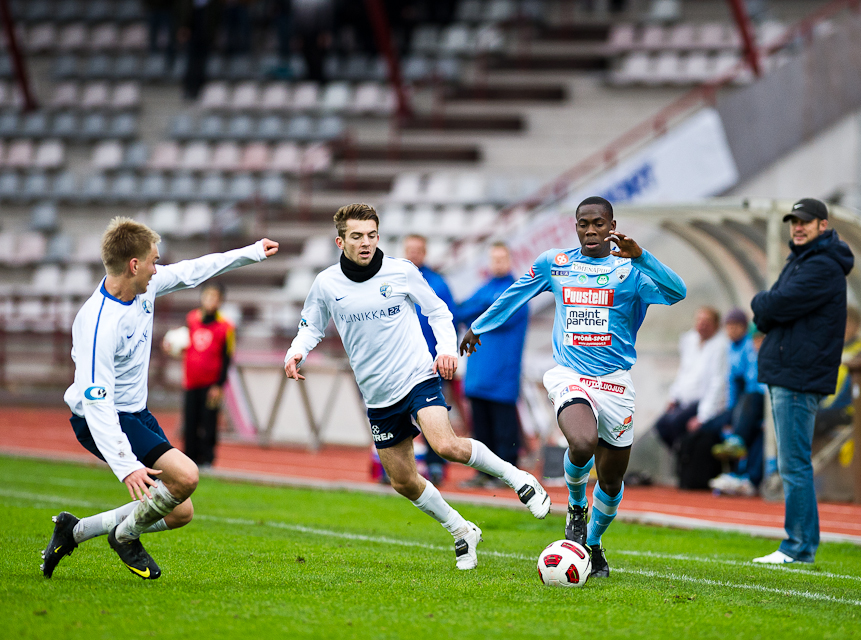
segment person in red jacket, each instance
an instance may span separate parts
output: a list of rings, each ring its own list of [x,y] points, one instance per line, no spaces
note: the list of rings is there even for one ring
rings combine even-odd
[[[185,454],[200,466],[210,466],[214,460],[214,451],[217,440],[217,421],[223,395],[223,386],[227,378],[227,372],[235,347],[235,329],[232,323],[221,315],[219,310],[224,298],[224,287],[219,282],[206,283],[201,293],[201,306],[187,314],[186,321],[189,332],[189,345],[184,354],[184,408]]]

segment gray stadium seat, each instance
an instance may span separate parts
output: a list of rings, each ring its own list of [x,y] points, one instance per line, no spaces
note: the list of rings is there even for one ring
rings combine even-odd
[[[59,233],[50,238],[47,244],[44,256],[42,262],[50,264],[65,263],[70,260],[74,249],[74,243],[71,236],[63,233]]]
[[[318,121],[314,139],[330,141],[341,138],[344,134],[344,122],[340,117],[334,116],[327,116]]]
[[[264,117],[259,120],[255,138],[260,140],[273,141],[280,140],[283,136],[283,130],[284,126],[281,117],[274,115]]]
[[[58,227],[57,210],[56,204],[52,202],[41,202],[33,206],[30,213],[29,229],[33,231],[48,233],[56,231]]]
[[[11,78],[13,74],[11,59],[7,56],[3,55],[0,55],[0,78]]]
[[[225,197],[227,186],[223,175],[217,172],[213,172],[205,175],[201,182],[198,196],[200,199],[212,202],[220,201]]]
[[[112,75],[112,58],[103,54],[93,55],[89,60],[84,63],[83,77],[92,80],[108,78]]]
[[[143,19],[146,16],[144,16],[142,3],[138,0],[123,0],[115,7],[115,19],[119,22],[131,22]]]
[[[79,120],[77,114],[70,112],[60,112],[55,116],[52,124],[51,135],[60,138],[71,138],[77,135],[79,131]]]
[[[184,202],[196,199],[198,196],[198,186],[197,181],[190,173],[177,173],[170,181],[167,196],[172,199]]]
[[[238,81],[256,77],[260,74],[257,72],[257,67],[251,57],[246,55],[235,55],[228,61],[226,72],[226,77],[231,80]]]
[[[273,203],[282,203],[284,199],[287,181],[279,174],[268,174],[261,179],[259,186],[260,195],[268,202]]]
[[[220,55],[211,55],[208,60],[206,69],[207,75],[210,79],[226,79],[225,66],[224,58]]]
[[[103,201],[107,199],[109,195],[109,186],[107,177],[103,174],[99,173],[88,176],[85,180],[78,194],[78,200],[85,202],[92,202]]]
[[[52,74],[55,80],[65,80],[77,78],[79,75],[78,69],[80,64],[77,56],[69,54],[56,57],[52,70]]]
[[[216,140],[224,137],[224,121],[220,116],[214,115],[210,115],[203,118],[200,122],[199,128],[196,136],[205,140]]]
[[[220,201],[225,197],[226,191],[226,184],[223,175],[217,172],[213,172],[205,175],[201,182],[198,196],[200,199],[212,202]]]
[[[87,4],[83,12],[83,17],[86,21],[91,23],[100,22],[111,20],[114,16],[114,4],[105,0],[90,0]]]
[[[104,114],[98,113],[92,113],[85,116],[82,123],[78,137],[84,140],[94,140],[107,137],[108,133],[108,124],[107,119]]]
[[[193,117],[188,114],[179,114],[173,118],[170,127],[170,137],[179,140],[187,140],[194,136],[195,132],[195,123]]]
[[[49,183],[47,174],[41,171],[34,171],[26,175],[24,179],[19,199],[28,202],[34,201],[44,197],[49,190]]]
[[[84,8],[78,0],[59,0],[55,3],[51,15],[54,19],[63,22],[68,22],[78,20],[84,17]]]
[[[13,111],[7,111],[0,114],[0,137],[8,138],[17,135],[19,128],[20,118],[17,112]]]
[[[151,54],[144,59],[140,74],[141,79],[152,82],[161,80],[166,77],[168,73],[166,59],[164,55],[160,54]]]
[[[46,136],[49,130],[47,117],[44,112],[39,111],[26,115],[21,126],[20,134],[30,137],[40,138]]]
[[[111,198],[119,202],[132,202],[136,200],[138,192],[138,177],[132,172],[128,171],[124,171],[115,175],[111,191]]]
[[[54,178],[53,183],[49,192],[52,198],[59,201],[69,201],[75,199],[77,192],[77,181],[73,173],[67,171],[59,174]]]
[[[248,174],[238,174],[231,180],[228,188],[227,197],[232,200],[247,200],[253,197],[257,190],[257,186],[256,182],[252,176]]]
[[[5,201],[9,201],[17,197],[20,187],[20,178],[17,172],[13,171],[5,171],[0,174],[0,200]]]
[[[140,76],[140,70],[141,66],[139,57],[134,54],[124,54],[115,59],[111,73],[111,77],[117,80],[126,80],[135,79]]]
[[[285,137],[290,140],[303,141],[307,141],[311,139],[313,135],[313,120],[308,116],[297,116],[290,119],[286,126]]]
[[[250,116],[242,115],[238,115],[230,118],[225,136],[227,138],[237,140],[248,140],[254,138],[254,121]]]
[[[29,22],[40,22],[45,21],[53,17],[51,3],[46,0],[29,0],[24,4],[25,9],[21,13],[22,17]]]
[[[137,133],[137,118],[132,114],[123,113],[115,115],[111,121],[108,135],[113,138],[122,139],[126,139],[135,137]]]
[[[134,170],[142,169],[147,163],[149,152],[148,146],[142,142],[132,142],[126,149],[122,163],[123,167]]]
[[[141,182],[138,194],[138,200],[143,201],[156,201],[163,198],[166,190],[165,177],[160,173],[155,172],[146,174]]]

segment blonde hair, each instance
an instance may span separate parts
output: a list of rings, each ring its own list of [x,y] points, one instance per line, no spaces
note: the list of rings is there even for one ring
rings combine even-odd
[[[334,221],[339,237],[344,238],[346,233],[347,220],[373,220],[379,228],[379,217],[374,207],[370,205],[362,203],[355,203],[341,207],[334,216]]]
[[[161,239],[158,233],[141,223],[126,217],[117,216],[111,220],[102,237],[101,244],[101,258],[108,274],[114,276],[122,275],[125,271],[130,260],[134,258],[145,259],[151,250],[153,244],[159,243]]]

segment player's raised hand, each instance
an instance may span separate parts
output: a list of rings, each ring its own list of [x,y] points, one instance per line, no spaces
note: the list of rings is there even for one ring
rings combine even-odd
[[[613,231],[606,239],[607,242],[615,242],[619,250],[615,251],[611,251],[611,255],[624,258],[639,258],[642,254],[642,250],[635,240],[617,231]]]
[[[433,373],[439,373],[445,380],[450,380],[452,379],[457,368],[458,361],[456,356],[441,354],[436,357],[433,367]]]
[[[459,353],[462,355],[466,354],[468,356],[475,352],[477,348],[477,345],[482,345],[479,336],[475,335],[471,329],[468,330],[460,344]]]
[[[295,354],[291,359],[286,362],[285,367],[285,372],[287,376],[295,380],[304,380],[305,378],[299,372],[299,363],[302,359],[302,354]]]
[[[264,250],[266,257],[270,257],[274,255],[278,252],[279,243],[268,239],[269,238],[263,238],[262,241]]]
[[[162,474],[162,470],[155,470],[145,467],[136,470],[125,477],[123,481],[126,485],[133,500],[143,500],[144,495],[151,499],[152,497],[148,486],[155,486],[156,482],[149,476],[154,475]]]

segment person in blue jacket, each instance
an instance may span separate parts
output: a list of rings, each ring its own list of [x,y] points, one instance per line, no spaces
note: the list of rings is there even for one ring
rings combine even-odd
[[[753,560],[758,563],[781,564],[800,562],[812,563],[819,543],[819,523],[812,464],[812,443],[816,412],[821,399],[835,391],[842,354],[847,313],[847,276],[855,263],[850,249],[829,226],[827,206],[819,200],[806,198],[796,202],[783,220],[790,223],[790,253],[782,271],[770,290],[758,293],[751,302],[755,325],[765,336],[758,357],[758,380],[768,385],[776,434],[779,472],[782,480],[785,498],[785,528],[787,537],[773,553]]]
[[[415,265],[436,295],[444,302],[453,315],[455,326],[457,326],[456,306],[449,288],[443,277],[425,264],[427,249],[427,241],[425,237],[417,234],[410,234],[404,240],[403,251],[404,257]],[[440,484],[444,479],[447,461],[436,453],[429,445],[424,459],[428,469],[428,474],[433,484]],[[436,339],[427,317],[422,313],[420,305],[415,306],[422,332],[432,357],[436,358]]]
[[[481,441],[502,459],[516,465],[520,443],[520,425],[516,405],[519,394],[522,357],[529,317],[528,307],[523,306],[500,327],[483,335],[483,349],[470,358],[465,376],[465,394],[471,405],[473,438]],[[502,242],[491,245],[489,260],[490,279],[467,300],[458,305],[456,316],[463,323],[470,324],[493,304],[499,296],[516,281],[511,273],[511,260],[508,247]],[[497,479],[479,471],[474,477],[463,484],[467,487],[480,487],[496,484]]]

